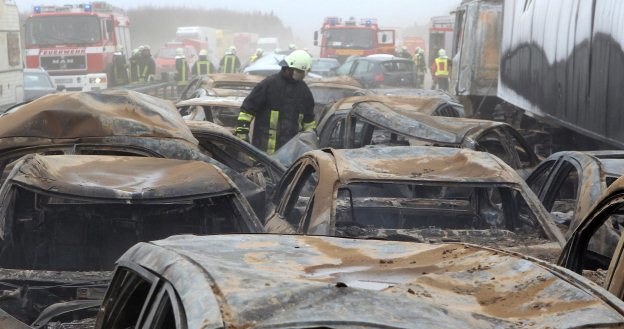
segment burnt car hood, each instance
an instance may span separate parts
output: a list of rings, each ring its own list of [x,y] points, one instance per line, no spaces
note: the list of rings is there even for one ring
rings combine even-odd
[[[126,201],[186,197],[194,195],[209,194],[216,195],[231,192],[235,189],[229,179],[215,166],[205,162],[156,158],[107,156],[69,155],[58,155],[44,156],[33,154],[25,156],[8,178],[9,182],[40,190],[81,197],[124,200]]]
[[[161,274],[174,285],[185,307],[189,327],[243,327],[270,328],[286,324],[309,327],[341,325],[402,328],[491,328],[510,327],[520,324],[542,327],[573,327],[594,324],[624,324],[624,303],[582,277],[544,262],[494,249],[464,244],[426,244],[303,236],[254,235],[222,235],[209,237],[177,236],[164,240],[134,245],[119,261],[132,260]]]
[[[107,90],[102,92],[72,92],[53,94],[40,98],[32,102],[16,107],[0,116],[0,150],[12,148],[38,145],[57,140],[96,137],[124,136],[129,137],[147,137],[163,139],[178,139],[197,146],[197,141],[186,126],[174,105],[170,102],[129,90]]]

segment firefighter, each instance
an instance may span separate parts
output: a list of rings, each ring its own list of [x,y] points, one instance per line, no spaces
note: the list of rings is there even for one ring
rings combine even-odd
[[[133,83],[139,83],[140,58],[140,51],[142,48],[142,46],[138,47],[140,48],[135,48],[133,51],[129,61],[130,77],[130,82]]]
[[[398,57],[409,59],[413,58],[412,57],[409,52],[407,46],[402,46],[400,52],[398,53]]]
[[[424,78],[427,71],[426,63],[424,55],[424,51],[421,47],[417,47],[414,54],[413,58],[412,58],[415,64],[416,68],[417,84],[417,88],[424,88]]]
[[[210,74],[215,72],[215,68],[211,61],[207,57],[208,52],[203,48],[199,53],[199,58],[193,65],[191,69],[192,74],[196,76],[200,76]]]
[[[187,59],[182,48],[177,48],[176,50],[175,65],[176,69],[175,80],[177,82],[178,90],[179,94],[186,86],[188,84],[190,71]]]
[[[251,123],[255,116],[253,129],[252,144],[268,153],[272,154],[301,131],[310,131],[316,128],[314,112],[314,100],[310,90],[303,80],[306,74],[311,69],[312,57],[303,50],[295,50],[281,62],[281,71],[266,78],[258,84],[244,100],[241,109],[237,122],[236,135],[243,140],[249,141],[249,135]]]
[[[220,61],[220,72],[225,73],[235,73],[239,71],[241,66],[239,58],[236,55],[236,48],[232,45]]]
[[[432,77],[434,81],[434,85],[432,89],[436,89],[435,88],[437,84],[437,88],[445,91],[449,91],[449,79],[450,63],[444,49],[440,49],[438,52],[438,57],[434,61],[431,69]]]
[[[151,48],[147,45],[143,45],[145,46],[141,46],[140,52],[139,63],[139,82],[144,82],[142,83],[148,82],[152,80],[155,74],[155,62],[151,55]]]
[[[259,59],[263,56],[263,50],[262,48],[258,48],[255,53],[251,56],[247,65],[249,65],[253,63]]]
[[[112,86],[116,86],[125,85],[129,83],[128,71],[127,70],[128,64],[122,46],[118,46],[116,50],[113,55],[111,69],[109,75],[109,80]]]

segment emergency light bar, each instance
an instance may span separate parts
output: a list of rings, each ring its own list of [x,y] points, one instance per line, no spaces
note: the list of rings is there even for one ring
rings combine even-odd
[[[377,25],[377,19],[375,18],[361,18],[360,21],[360,25],[367,25],[365,26]]]
[[[93,11],[102,12],[111,11],[115,8],[108,3],[101,1],[95,1],[95,2],[76,5],[52,6],[44,6],[38,5],[33,7],[33,12],[37,14],[43,13],[58,12],[95,12]]]

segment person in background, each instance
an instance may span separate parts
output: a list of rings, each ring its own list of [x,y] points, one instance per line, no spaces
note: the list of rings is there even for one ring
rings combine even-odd
[[[131,84],[132,83],[139,83],[140,81],[139,76],[140,76],[139,72],[140,68],[139,61],[140,63],[140,52],[143,46],[134,49],[132,53],[132,55],[129,60],[129,68],[130,73],[129,75]]]
[[[449,91],[449,82],[450,62],[446,54],[445,49],[440,49],[438,52],[438,57],[434,61],[432,65],[431,71],[434,82],[434,86],[431,88],[434,89],[437,85],[437,88],[445,91]]]
[[[241,64],[239,59],[236,54],[236,48],[232,45],[225,54],[221,60],[219,64],[220,68],[220,72],[225,73],[237,73],[240,69]]]
[[[398,53],[398,57],[409,59],[413,58],[412,57],[409,52],[407,47],[406,46],[402,46],[400,52]]]
[[[151,54],[151,50],[149,45],[144,45],[140,51],[139,64],[139,82],[145,82],[152,81],[155,74],[155,62]]]
[[[239,114],[235,133],[239,138],[248,141],[252,121],[254,122],[253,129],[252,144],[271,155],[301,131],[310,131],[316,128],[314,109],[314,101],[311,91],[303,80],[307,72],[311,69],[312,59],[308,53],[302,50],[295,50],[280,63],[281,71],[266,78],[258,84],[244,100]]]
[[[201,76],[213,73],[216,71],[214,66],[211,61],[207,58],[208,53],[205,49],[201,49],[199,53],[199,58],[193,65],[191,69],[192,74],[196,76]]]
[[[415,64],[416,69],[417,83],[417,88],[424,88],[424,78],[426,74],[427,70],[427,67],[424,55],[424,51],[421,47],[417,47],[414,54],[413,58],[412,58]]]
[[[178,94],[188,85],[190,69],[186,57],[182,48],[176,48],[176,54],[175,61],[176,73],[174,79],[176,81],[178,88]]]

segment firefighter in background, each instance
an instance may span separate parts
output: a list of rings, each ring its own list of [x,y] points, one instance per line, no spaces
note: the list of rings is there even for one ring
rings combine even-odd
[[[112,87],[116,86],[125,85],[129,83],[128,70],[128,64],[122,46],[117,46],[116,50],[113,54],[111,69],[109,73],[109,81]]]
[[[142,46],[133,50],[132,55],[129,60],[130,82],[133,83],[138,83],[140,74],[139,73],[140,51]]]
[[[258,48],[255,53],[251,56],[247,65],[251,65],[263,56],[263,50],[262,48]]]
[[[445,91],[449,91],[449,82],[450,62],[448,58],[444,49],[440,49],[438,53],[438,57],[434,61],[432,65],[431,71],[434,82],[432,89],[436,89],[435,88],[437,84],[437,88]]]
[[[236,55],[236,48],[232,45],[220,61],[220,72],[225,73],[235,73],[239,71],[241,64],[239,59]]]
[[[139,82],[145,83],[152,80],[155,74],[155,62],[151,55],[151,50],[148,45],[144,45],[140,50],[139,65]]]
[[[409,59],[413,58],[412,57],[409,52],[407,46],[402,46],[400,52],[398,53],[398,57]]]
[[[190,72],[189,66],[186,57],[182,48],[177,48],[176,50],[175,65],[176,69],[175,80],[177,84],[178,88],[178,93],[180,93],[188,84]]]
[[[252,144],[268,153],[272,154],[301,131],[309,131],[316,128],[314,109],[314,101],[311,91],[303,80],[306,74],[311,68],[312,58],[308,53],[302,50],[295,50],[281,62],[281,71],[266,78],[258,84],[244,100],[240,112],[235,133],[240,138],[249,142],[250,123],[254,120]]]
[[[427,68],[423,49],[419,47],[417,47],[415,51],[414,55],[412,58],[415,64],[416,70],[417,84],[417,88],[424,88],[424,78],[426,74],[427,70]]]
[[[211,61],[207,57],[208,53],[205,49],[201,49],[199,53],[199,59],[192,65],[191,71],[194,76],[202,76],[213,73],[215,72],[215,68]],[[176,67],[177,69],[177,64]]]

